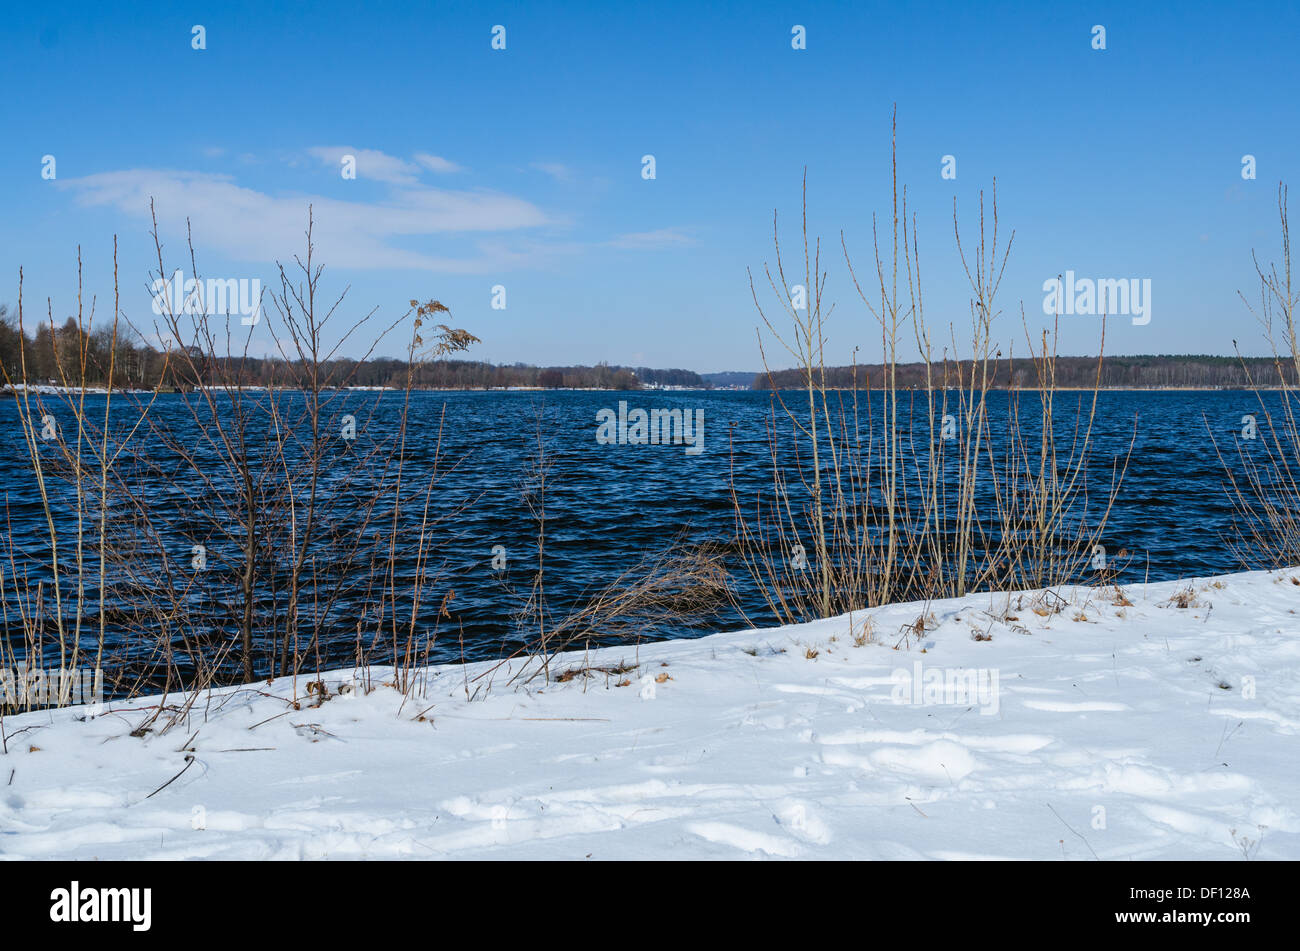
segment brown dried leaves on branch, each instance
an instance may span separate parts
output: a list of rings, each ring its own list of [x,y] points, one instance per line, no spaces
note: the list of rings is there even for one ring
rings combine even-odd
[[[433,345],[426,355],[436,358],[447,354],[464,351],[481,340],[466,330],[451,327],[441,323],[432,326],[436,332]],[[410,304],[416,311],[412,351],[424,346],[425,342],[420,332],[426,318],[438,313],[450,313],[450,309],[437,300],[430,300],[423,304],[413,299]]]

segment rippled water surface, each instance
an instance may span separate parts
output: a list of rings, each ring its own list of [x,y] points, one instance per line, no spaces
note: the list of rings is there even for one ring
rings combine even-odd
[[[439,513],[465,508],[440,526],[432,539],[438,591],[453,589],[456,636],[444,636],[434,652],[440,660],[460,657],[475,658],[496,656],[511,636],[511,619],[536,562],[536,530],[520,488],[540,438],[552,463],[546,490],[546,582],[557,609],[575,603],[682,533],[690,540],[726,542],[734,536],[734,515],[728,484],[733,470],[742,498],[771,489],[767,433],[771,395],[748,392],[550,392],[423,392],[412,395],[406,477],[416,483],[429,472],[439,437],[444,475],[431,502]],[[1100,395],[1089,454],[1093,504],[1104,502],[1115,462],[1127,458],[1127,471],[1104,538],[1109,551],[1130,551],[1126,580],[1161,579],[1231,571],[1243,567],[1224,542],[1233,518],[1211,433],[1226,447],[1235,446],[1244,414],[1260,413],[1257,396],[1246,392],[1114,392]],[[0,483],[10,507],[3,542],[39,561],[47,552],[44,521],[12,400],[0,402],[0,425],[13,436],[0,464]],[[617,408],[622,399],[632,408],[704,410],[704,452],[690,455],[682,446],[600,445],[596,438],[598,411]],[[396,429],[402,394],[350,394],[349,400],[376,405],[375,415],[363,414],[355,450]],[[182,432],[188,423],[181,396],[162,396],[151,412]],[[1070,432],[1080,395],[1060,394],[1057,404],[1061,435]],[[353,634],[343,624],[326,652],[340,659],[350,656]],[[661,631],[661,636],[680,636],[739,621],[731,614],[694,629],[683,625]],[[757,622],[766,619],[754,592],[742,576],[738,588]],[[992,430],[1007,414],[1007,393],[991,395]],[[1030,438],[1036,423],[1036,397],[1022,412]],[[176,500],[163,485],[153,503],[161,513]],[[494,545],[505,548],[505,575],[492,569]],[[365,492],[364,484],[333,485],[326,474],[326,491]],[[401,530],[415,531],[414,515]]]

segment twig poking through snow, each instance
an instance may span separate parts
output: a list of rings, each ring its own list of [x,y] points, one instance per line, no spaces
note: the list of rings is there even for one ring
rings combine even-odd
[[[146,796],[146,800],[152,797],[164,789],[187,771],[193,765],[195,758],[193,753],[185,755],[186,764],[184,768],[165,783]]]
[[[1047,806],[1070,832],[1080,838],[1089,849],[1095,859],[1101,861],[1099,857],[1095,851],[1084,837],[1070,826],[1048,802]]]

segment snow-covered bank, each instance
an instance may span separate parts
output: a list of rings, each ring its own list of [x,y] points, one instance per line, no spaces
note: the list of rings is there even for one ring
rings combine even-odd
[[[0,757],[0,858],[747,858],[1300,859],[1300,569],[1103,590],[1070,588],[1056,595],[978,595],[924,607],[932,618],[910,650],[893,649],[923,606],[899,605],[807,625],[565,656],[553,670],[638,664],[630,673],[597,672],[522,692],[498,684],[486,699],[465,700],[465,683],[487,666],[436,668],[425,701],[407,701],[383,686],[364,696],[336,695],[343,674],[325,675],[332,699],[290,707],[291,683],[216,692],[166,735],[131,736],[148,715],[148,700],[116,703],[92,720],[80,709],[6,718],[9,753]],[[857,644],[868,620],[872,643]]]
[[[31,394],[42,395],[66,396],[83,394],[90,395],[104,395],[110,392],[105,386],[87,385],[83,387],[79,385],[69,386],[57,384],[26,384],[22,383],[10,384],[0,384],[0,395]],[[153,391],[149,389],[124,387],[119,386],[112,391],[116,394],[150,395]]]

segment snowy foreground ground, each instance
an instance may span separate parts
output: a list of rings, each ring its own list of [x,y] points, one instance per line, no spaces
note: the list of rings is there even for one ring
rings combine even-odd
[[[982,595],[928,605],[900,605],[808,625],[564,656],[552,670],[638,664],[630,673],[596,673],[525,691],[498,685],[466,703],[464,685],[486,666],[436,668],[425,700],[406,702],[374,672],[376,689],[364,696],[337,695],[350,673],[325,675],[332,698],[291,705],[292,683],[216,692],[166,734],[131,735],[150,713],[147,700],[111,704],[91,720],[84,709],[6,718],[8,753],[0,756],[0,857],[9,858],[757,858],[1297,859],[1300,845],[1300,569],[1115,589],[1068,589],[1053,595]],[[908,649],[893,649],[923,612],[934,617]],[[866,623],[873,641],[858,646]]]

